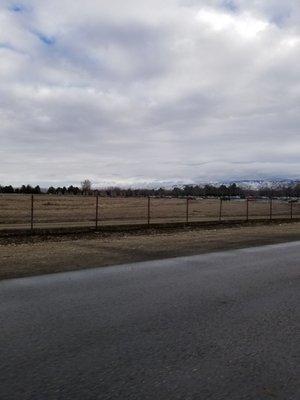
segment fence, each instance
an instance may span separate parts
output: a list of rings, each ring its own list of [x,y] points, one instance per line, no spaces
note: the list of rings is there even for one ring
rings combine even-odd
[[[254,200],[244,199],[227,200],[212,198],[205,199],[183,198],[153,198],[148,197],[116,198],[93,196],[28,195],[12,195],[0,194],[0,229],[23,229],[77,227],[91,227],[98,229],[105,226],[122,225],[149,225],[163,223],[187,223],[207,221],[247,221],[252,220],[295,219],[300,218],[300,204],[299,200],[265,199]]]

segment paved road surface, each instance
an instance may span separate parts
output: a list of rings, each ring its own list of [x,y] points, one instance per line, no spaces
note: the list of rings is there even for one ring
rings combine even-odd
[[[122,266],[0,282],[0,400],[53,399],[87,400],[92,399],[134,399],[138,400],[213,399],[239,400],[246,399],[299,399],[299,312],[300,242]]]

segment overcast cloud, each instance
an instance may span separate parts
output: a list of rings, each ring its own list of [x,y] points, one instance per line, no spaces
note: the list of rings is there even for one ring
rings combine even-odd
[[[100,185],[179,181],[192,182],[279,177],[299,178],[300,164],[300,0],[109,0],[50,0],[31,0],[16,2],[1,0],[0,8],[0,184],[77,184],[85,177]]]

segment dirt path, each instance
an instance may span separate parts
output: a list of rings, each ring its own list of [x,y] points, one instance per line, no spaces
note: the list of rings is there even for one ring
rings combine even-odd
[[[288,241],[300,240],[300,223],[283,223],[283,224],[229,227],[222,227],[214,229],[189,229],[159,233],[155,232],[123,234],[107,234],[95,233],[84,236],[68,236],[45,238],[34,237],[12,242],[0,241],[0,279],[20,277],[95,267],[101,267],[124,263],[188,255],[234,248],[283,242]]]

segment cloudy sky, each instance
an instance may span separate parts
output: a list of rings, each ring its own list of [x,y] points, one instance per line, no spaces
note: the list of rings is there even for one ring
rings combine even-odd
[[[300,0],[150,0],[26,0],[18,2],[0,0],[0,184],[77,184],[84,178],[89,178],[97,185],[120,184],[142,184],[157,182],[195,182],[278,177],[300,178]]]

